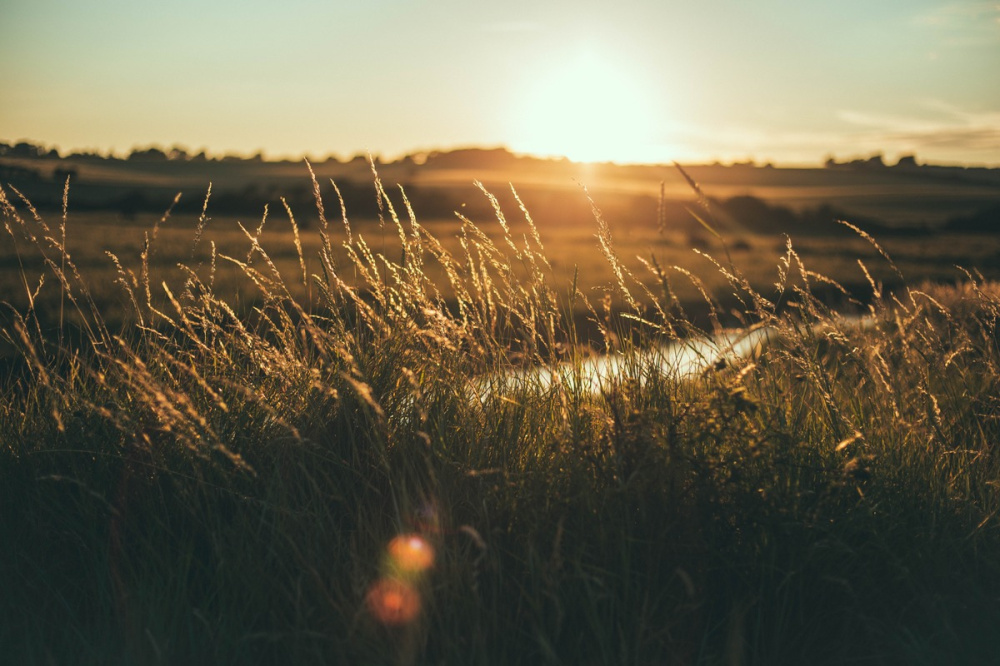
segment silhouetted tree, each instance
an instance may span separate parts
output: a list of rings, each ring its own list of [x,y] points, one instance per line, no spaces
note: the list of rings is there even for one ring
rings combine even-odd
[[[505,148],[494,148],[490,149],[478,148],[468,148],[442,152],[434,151],[427,155],[426,163],[438,166],[461,167],[494,167],[508,165],[516,161],[516,157]]]
[[[19,142],[14,145],[10,152],[10,156],[15,157],[24,157],[33,158],[42,157],[45,153],[44,148],[28,142]]]
[[[128,158],[129,161],[148,161],[153,162],[166,161],[168,158],[167,154],[161,149],[154,147],[150,147],[146,149],[134,149],[130,154]]]
[[[84,151],[72,152],[67,157],[67,159],[93,161],[101,161],[107,158],[96,152]]]

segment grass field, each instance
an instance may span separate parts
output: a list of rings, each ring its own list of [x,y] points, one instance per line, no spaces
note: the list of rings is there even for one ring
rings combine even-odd
[[[0,381],[0,578],[0,653],[13,663],[253,663],[980,664],[995,659],[1000,608],[1000,335],[1000,288],[983,274],[997,249],[970,236],[829,237],[731,236],[622,223],[594,214],[575,225],[534,224],[507,198],[464,221],[410,219],[397,192],[382,217],[345,227],[332,200],[305,230],[274,209],[258,239],[259,220],[235,220],[157,219],[33,215],[6,193],[3,293],[10,294],[2,329],[14,359]],[[774,326],[781,338],[750,358],[683,381],[651,373],[635,352],[679,338],[707,335],[727,321]],[[470,387],[518,368],[575,364],[596,352],[622,356],[624,373],[596,396],[560,382],[504,381],[480,399]],[[831,305],[869,314],[871,327],[847,326]]]
[[[592,209],[595,205],[609,226],[617,253],[631,270],[643,273],[642,262],[654,257],[663,267],[677,266],[700,277],[711,296],[732,301],[727,281],[699,251],[722,257],[726,249],[754,288],[767,292],[778,279],[777,264],[786,251],[786,236],[793,237],[798,255],[808,259],[811,269],[840,282],[856,294],[868,290],[867,280],[856,261],[866,261],[872,276],[881,283],[898,284],[900,278],[865,240],[841,226],[841,233],[817,232],[804,223],[764,230],[735,223],[723,207],[715,204],[706,216],[724,232],[721,240],[696,222],[689,209],[705,216],[688,186],[686,199],[621,194],[627,174],[618,176],[618,190],[606,187],[588,195],[584,190],[538,189],[537,176],[528,175],[523,201],[535,221],[551,270],[551,285],[565,291],[575,278],[580,290],[595,299],[615,283],[615,275],[597,248],[598,225]],[[259,236],[295,297],[305,297],[298,256],[288,211],[296,218],[308,275],[320,269],[317,208],[310,198],[286,209],[279,201],[264,211],[242,215],[214,212],[212,196],[204,218],[201,211],[207,191],[186,192],[187,210],[167,214],[173,195],[163,195],[162,211],[124,215],[114,210],[74,210],[71,187],[66,225],[66,251],[88,275],[90,292],[105,319],[116,327],[124,313],[117,265],[138,275],[145,241],[155,235],[147,262],[154,287],[165,279],[184,279],[180,264],[195,266],[210,263],[213,247],[218,256],[247,257],[250,234]],[[939,231],[932,233],[895,233],[879,239],[910,281],[953,282],[962,276],[955,266],[980,269],[988,279],[1000,279],[1000,248],[988,234]],[[471,172],[437,171],[413,180],[445,178],[446,189],[421,190],[411,204],[422,227],[431,232],[449,252],[460,254],[463,229],[468,221],[496,243],[504,233],[487,196],[472,185],[456,186],[456,179]],[[17,308],[23,309],[46,271],[42,257],[19,240],[0,245],[0,294]],[[354,229],[364,235],[374,250],[393,258],[400,250],[397,231],[376,219],[377,208],[368,201],[367,216],[349,216]],[[241,278],[241,270],[224,261],[217,264],[215,289],[237,305],[256,302],[258,289]],[[821,181],[812,173],[809,178],[787,176],[781,201],[814,204],[829,193],[829,187],[815,189]],[[529,233],[529,226],[509,184],[494,182],[495,189],[515,237]],[[700,290],[680,273],[674,273],[676,295],[688,305],[701,300]],[[335,224],[334,240],[345,240],[336,194],[327,184],[324,199]],[[428,275],[452,299],[447,280],[438,266],[428,265]],[[55,301],[42,298],[35,312],[44,321],[51,322]],[[893,199],[878,185],[870,207],[885,209]],[[387,192],[403,219],[407,218],[406,204],[397,190]],[[41,213],[54,228],[63,223],[59,210]],[[632,176],[628,188],[655,188],[655,183]],[[329,248],[339,263],[347,259],[345,250],[336,242]],[[26,206],[11,195],[22,216],[33,216]],[[353,196],[375,196],[370,183]],[[203,219],[202,241],[195,247],[194,236]],[[936,200],[945,211],[965,210]],[[454,204],[455,213],[442,214],[443,207]],[[865,219],[844,218],[865,227]],[[288,170],[303,171],[302,165],[290,165]],[[434,213],[426,217],[422,203]],[[904,215],[905,208],[888,216]],[[50,183],[47,190],[62,191]],[[171,183],[183,185],[175,176]]]

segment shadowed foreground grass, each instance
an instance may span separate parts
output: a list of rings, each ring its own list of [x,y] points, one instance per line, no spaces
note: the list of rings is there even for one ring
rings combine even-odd
[[[584,294],[555,281],[528,213],[518,213],[527,233],[515,235],[498,205],[499,238],[464,222],[459,253],[450,252],[409,214],[401,221],[384,197],[387,230],[398,235],[398,254],[380,255],[344,221],[328,222],[319,200],[321,272],[298,277],[311,302],[295,297],[251,232],[245,253],[189,267],[181,284],[150,284],[147,267],[118,274],[128,323],[112,331],[88,299],[87,281],[63,250],[64,225],[48,224],[3,193],[4,232],[48,266],[48,278],[25,310],[8,315],[4,334],[22,359],[4,376],[0,406],[0,652],[7,663],[616,664],[987,663],[996,656],[1000,601],[1000,422],[1000,288],[966,273],[958,287],[904,288],[885,295],[872,283],[871,328],[848,327],[812,293],[831,282],[806,268],[790,243],[773,294],[756,292],[727,260],[718,266],[742,304],[741,319],[779,328],[782,340],[736,367],[721,367],[685,382],[649,375],[637,360],[597,397],[561,382],[497,382],[505,388],[473,400],[472,384],[519,367],[581,361],[588,352],[576,333],[573,311],[589,306],[607,352],[642,360],[631,351],[702,333],[673,296],[673,282],[699,285],[697,277],[649,262],[640,278],[615,256],[610,230],[597,213],[598,243],[618,282],[606,301],[590,306]],[[242,313],[213,290],[215,270],[234,265],[260,292],[259,307]],[[64,326],[45,331],[32,309],[43,298],[58,300]]]

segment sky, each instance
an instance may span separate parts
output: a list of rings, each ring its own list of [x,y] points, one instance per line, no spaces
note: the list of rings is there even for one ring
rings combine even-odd
[[[779,164],[816,164],[831,156],[841,161],[883,153],[888,161],[914,153],[920,162],[1000,166],[1000,0],[754,0],[507,0],[498,3],[479,0],[89,0],[0,0],[0,141],[28,140],[58,149],[126,153],[135,147],[158,146],[272,157],[379,155],[389,159],[422,151],[480,146],[575,159],[645,163],[754,160]]]

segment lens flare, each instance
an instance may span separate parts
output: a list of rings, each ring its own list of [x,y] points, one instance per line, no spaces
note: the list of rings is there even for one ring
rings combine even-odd
[[[400,571],[408,573],[420,573],[433,566],[435,555],[433,546],[420,536],[415,534],[396,536],[388,545],[388,553],[393,563]]]
[[[421,609],[421,602],[419,593],[409,583],[393,578],[384,578],[375,582],[369,590],[366,597],[366,603],[371,614],[379,622],[388,626],[399,626],[407,624],[415,620]]]

